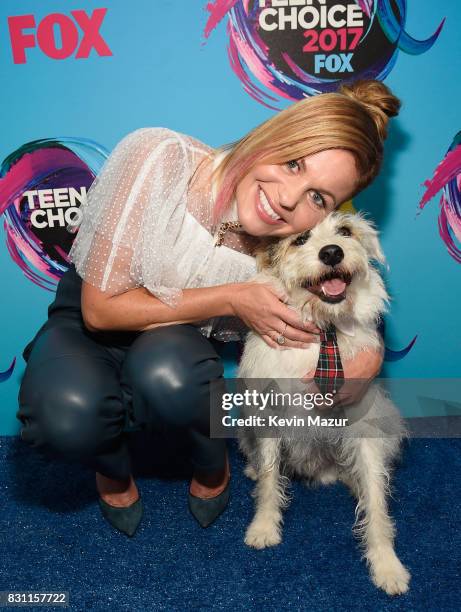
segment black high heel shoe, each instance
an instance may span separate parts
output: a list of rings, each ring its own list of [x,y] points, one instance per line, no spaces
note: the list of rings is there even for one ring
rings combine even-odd
[[[190,510],[193,516],[203,528],[205,528],[212,524],[225,509],[227,507],[230,495],[230,484],[231,476],[229,460],[227,452],[226,453],[226,466],[227,484],[221,493],[214,497],[210,498],[202,498],[195,496],[189,492],[188,501]]]
[[[112,506],[106,502],[98,495],[98,500],[103,516],[111,525],[120,531],[131,537],[133,536],[141,520],[143,513],[143,504],[140,497],[128,507],[118,507]]]
[[[188,499],[189,503],[189,507],[192,514],[201,526],[205,528],[212,524],[215,520],[225,509],[227,507],[230,495],[230,478],[224,490],[219,494],[213,498],[205,499],[197,497],[189,493]]]

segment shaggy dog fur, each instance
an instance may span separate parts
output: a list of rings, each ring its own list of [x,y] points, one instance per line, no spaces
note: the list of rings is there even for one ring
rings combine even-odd
[[[281,543],[282,508],[287,504],[286,486],[293,475],[326,484],[339,480],[346,484],[357,499],[354,532],[359,536],[374,584],[390,594],[400,594],[408,590],[410,574],[397,557],[393,544],[395,529],[387,508],[391,470],[407,431],[395,406],[380,385],[373,381],[359,402],[343,409],[345,415],[358,415],[347,427],[310,426],[295,434],[292,428],[280,427],[275,437],[258,437],[254,428],[241,428],[239,444],[248,461],[245,471],[247,476],[257,481],[255,491],[256,513],[246,532],[245,543],[256,549]],[[289,294],[289,305],[296,310],[305,321],[311,321],[324,330],[330,323],[336,326],[339,350],[343,361],[352,358],[360,351],[369,348],[382,350],[382,341],[376,329],[377,322],[389,299],[379,272],[372,264],[372,260],[385,261],[374,226],[360,214],[333,213],[314,228],[299,235],[277,240],[267,240],[257,252],[258,274],[252,280],[268,284]],[[257,333],[251,331],[247,337],[237,376],[246,379],[300,379],[317,366],[320,344],[312,343],[309,348],[282,350],[270,348]],[[386,422],[385,432],[375,424]],[[296,414],[296,408],[290,408],[289,414]],[[243,416],[252,412],[244,408]]]

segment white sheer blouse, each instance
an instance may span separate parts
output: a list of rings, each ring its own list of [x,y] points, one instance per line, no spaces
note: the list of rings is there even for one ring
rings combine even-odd
[[[255,260],[251,253],[257,239],[241,231],[228,231],[221,246],[215,246],[217,228],[213,227],[211,217],[216,188],[211,183],[211,170],[226,151],[215,150],[194,138],[166,128],[148,127],[130,132],[117,144],[88,191],[79,226],[67,226],[69,231],[78,231],[68,256],[82,279],[104,291],[119,294],[136,287],[143,286],[156,297],[173,308],[181,301],[183,288],[211,286],[247,280],[256,273]],[[205,336],[224,341],[243,339],[248,329],[239,318],[222,316],[194,323]],[[222,220],[237,220],[235,201],[228,214]],[[198,167],[194,181],[188,182]]]

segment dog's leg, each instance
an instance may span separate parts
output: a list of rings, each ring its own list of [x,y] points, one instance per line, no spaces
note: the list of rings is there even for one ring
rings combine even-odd
[[[257,444],[256,438],[253,434],[250,439],[249,435],[244,432],[240,435],[239,442],[239,448],[242,453],[245,457],[247,461],[244,471],[245,476],[254,481],[258,480],[257,479],[257,470],[254,462],[255,448]]]
[[[282,477],[279,472],[280,457],[279,452],[279,439],[257,439],[260,460],[258,470],[258,481],[253,495],[256,501],[256,513],[246,532],[245,543],[249,546],[260,549],[279,544],[281,540],[282,507],[286,501]]]
[[[407,591],[410,578],[410,574],[400,561],[395,553],[393,544],[395,533],[394,525],[388,513],[386,495],[388,487],[389,474],[385,467],[384,457],[385,451],[382,440],[376,439],[362,439],[357,441],[356,457],[352,469],[352,475],[356,477],[359,493],[359,499],[356,511],[357,517],[361,515],[361,519],[357,520],[354,529],[362,538],[367,562],[370,567],[372,579],[375,585],[391,595],[400,594]]]

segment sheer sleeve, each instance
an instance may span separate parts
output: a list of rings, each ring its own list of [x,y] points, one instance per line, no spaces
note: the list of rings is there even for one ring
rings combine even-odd
[[[128,134],[117,144],[89,189],[82,213],[80,225],[68,257],[83,280],[115,296],[137,286],[144,286],[154,295],[171,306],[176,306],[182,295],[181,287],[176,286],[175,275],[174,246],[184,220],[187,184],[190,174],[190,162],[184,142],[178,133],[166,128],[140,128]]]

